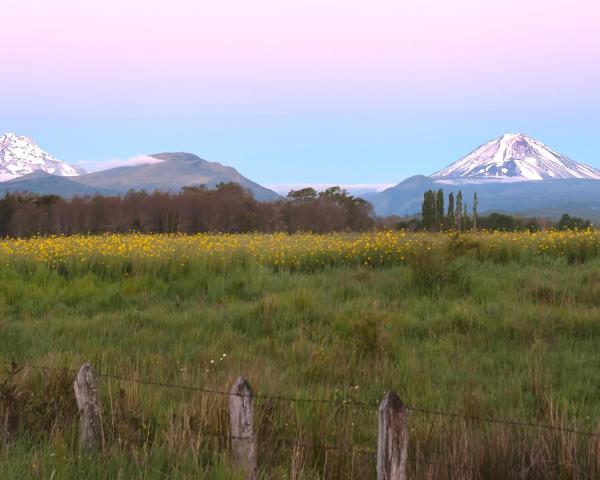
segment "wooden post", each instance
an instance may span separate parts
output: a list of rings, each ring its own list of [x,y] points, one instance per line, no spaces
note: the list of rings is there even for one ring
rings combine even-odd
[[[103,434],[98,394],[95,381],[96,373],[90,362],[86,362],[82,366],[78,373],[74,383],[74,390],[76,399],[80,414],[79,430],[80,442],[80,448],[87,450],[99,450],[103,445]]]
[[[408,445],[408,412],[406,407],[395,392],[387,392],[379,405],[378,425],[377,480],[406,480]]]
[[[230,392],[229,401],[230,427],[232,447],[232,452],[234,461],[245,474],[246,480],[255,480],[257,475],[256,441],[253,430],[253,393],[248,381],[242,377],[239,377],[234,384]]]

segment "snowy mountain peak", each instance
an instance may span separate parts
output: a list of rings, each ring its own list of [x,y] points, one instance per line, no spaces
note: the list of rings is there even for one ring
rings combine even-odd
[[[50,174],[61,176],[76,176],[86,172],[79,167],[72,166],[62,161],[57,159],[37,146],[31,138],[24,136],[19,136],[13,133],[7,133],[4,135],[0,135],[0,182],[10,180],[40,170]]]
[[[463,158],[432,175],[433,178],[446,177],[469,179],[506,180],[514,181],[563,179],[574,178],[600,179],[600,170],[574,161],[569,158],[554,151],[540,142],[522,133],[508,133],[495,140],[485,143]]]

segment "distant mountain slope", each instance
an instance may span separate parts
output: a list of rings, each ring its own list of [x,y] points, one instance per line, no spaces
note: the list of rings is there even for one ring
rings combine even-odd
[[[576,178],[600,179],[600,170],[574,161],[569,158],[554,151],[540,142],[524,134],[506,134],[501,137],[484,144],[463,158],[443,169],[433,174],[432,177],[446,177],[524,180],[544,180]]]
[[[77,177],[76,181],[89,186],[112,189],[124,192],[131,189],[177,191],[186,186],[196,186],[205,185],[209,188],[213,188],[220,183],[235,182],[251,191],[257,200],[266,201],[272,201],[281,198],[278,194],[246,178],[233,168],[214,162],[209,162],[193,154],[181,152],[177,153],[161,153],[150,156],[162,161],[158,163],[143,164],[129,167],[117,167],[102,171],[87,174]]]
[[[93,195],[96,194],[111,195],[119,193],[117,190],[111,189],[94,187],[82,184],[74,181],[70,178],[48,174],[42,171],[34,171],[34,172],[12,180],[0,182],[0,194],[4,194],[7,192],[28,192],[42,195],[53,194],[59,195],[65,197]]]
[[[600,221],[600,171],[596,169],[574,161],[552,150],[541,143],[523,134],[507,134],[481,146],[465,157],[430,176],[414,176],[369,198],[378,215],[408,215],[420,213],[423,194],[428,189],[443,189],[446,193],[462,191],[466,202],[471,206],[473,193],[478,192],[480,212],[500,211],[504,212],[556,217],[563,213],[579,214]]]
[[[430,177],[417,176],[411,177],[371,199],[377,213],[384,216],[393,214],[404,215],[420,213],[424,192],[429,189],[443,189],[445,193],[462,191],[464,200],[467,204],[470,212],[474,193],[478,194],[480,212],[502,211],[500,212],[545,216],[557,219],[562,213],[581,215],[596,220],[600,220],[600,181],[591,179],[571,179],[540,181],[471,183],[455,184],[444,183]]]
[[[79,167],[70,165],[56,158],[39,148],[30,138],[9,133],[0,137],[0,192],[26,190],[35,193],[52,193],[63,196],[82,195],[97,193],[123,193],[131,189],[152,191],[156,190],[169,191],[178,191],[185,186],[197,186],[204,185],[208,188],[213,188],[220,183],[235,182],[249,190],[257,200],[272,201],[281,198],[278,194],[246,178],[233,168],[214,162],[209,162],[189,153],[161,153],[150,156],[160,161],[155,163],[141,164],[129,167],[119,167],[89,174]],[[51,176],[29,176],[36,172],[45,172]],[[69,177],[75,182],[61,181],[57,177]],[[18,181],[9,185],[5,183],[14,180]]]
[[[18,136],[13,133],[8,133],[0,137],[0,182],[6,181],[26,175],[39,170],[51,174],[59,176],[76,176],[86,172],[79,167],[70,165],[62,161],[57,159],[43,150],[33,142],[31,138],[23,136]]]

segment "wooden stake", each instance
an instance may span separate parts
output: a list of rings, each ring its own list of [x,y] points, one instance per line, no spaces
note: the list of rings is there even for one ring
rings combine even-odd
[[[234,384],[231,390],[229,398],[230,425],[232,448],[232,453],[234,461],[245,474],[246,480],[256,480],[257,474],[256,441],[253,430],[253,393],[249,383],[246,379],[239,377]]]
[[[95,378],[96,374],[94,369],[90,363],[86,361],[81,368],[78,373],[74,383],[74,390],[76,399],[80,414],[79,430],[80,442],[80,448],[87,450],[99,450],[103,445],[104,436],[103,434],[98,395]]]
[[[379,408],[378,437],[377,466],[377,480],[406,480],[408,445],[408,412],[406,407],[396,393],[392,392],[387,392],[381,402]]]

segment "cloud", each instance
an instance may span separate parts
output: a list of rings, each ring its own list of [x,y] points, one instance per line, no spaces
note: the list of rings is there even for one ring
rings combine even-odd
[[[394,185],[395,184],[345,184],[323,183],[285,183],[283,184],[273,184],[267,185],[267,187],[282,195],[286,195],[291,190],[298,190],[304,188],[311,187],[318,191],[322,191],[333,186],[338,186],[346,190],[351,194],[355,195],[373,192],[379,192]]]
[[[146,164],[151,164],[162,163],[164,160],[146,155],[137,155],[123,159],[113,158],[100,161],[83,161],[78,164],[90,171],[99,171],[117,167],[131,167]]]

